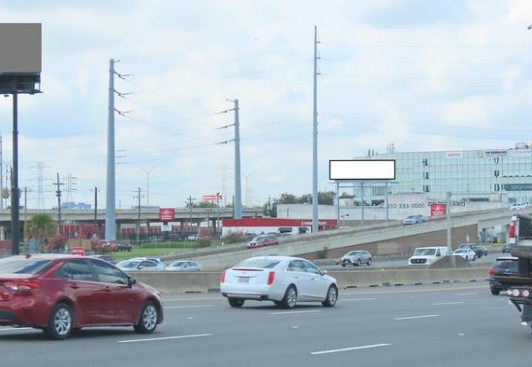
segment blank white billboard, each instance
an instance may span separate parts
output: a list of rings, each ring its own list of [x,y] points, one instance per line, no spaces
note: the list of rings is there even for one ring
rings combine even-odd
[[[395,180],[395,160],[329,160],[329,180]]]
[[[0,23],[0,73],[24,74],[25,73],[41,73],[42,67],[42,59],[41,50],[42,46],[41,33],[41,23]]]

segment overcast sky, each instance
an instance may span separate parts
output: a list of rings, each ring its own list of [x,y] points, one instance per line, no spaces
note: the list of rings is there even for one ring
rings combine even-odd
[[[125,97],[116,96],[116,108],[126,116],[116,115],[116,208],[137,206],[139,187],[142,206],[183,207],[190,196],[200,202],[203,196],[220,192],[229,203],[233,198],[235,179],[234,112],[220,113],[235,106],[230,100],[239,99],[242,205],[261,205],[285,192],[301,196],[312,192],[313,93],[314,25],[318,31],[318,183],[320,191],[335,189],[329,181],[328,162],[332,159],[350,159],[366,155],[368,150],[383,154],[392,143],[396,152],[511,148],[519,141],[532,141],[532,29],[532,1],[526,0],[327,0],[262,0],[38,1],[3,0],[0,5],[3,23],[42,23],[42,94],[19,97],[19,187],[28,190],[26,200],[29,208],[51,208],[58,205],[54,185],[59,174],[64,200],[94,204],[94,189],[98,189],[98,208],[105,207],[109,72],[109,59],[117,59],[116,71],[125,78],[115,77],[115,89]],[[12,97],[0,99],[3,174],[12,162]]]

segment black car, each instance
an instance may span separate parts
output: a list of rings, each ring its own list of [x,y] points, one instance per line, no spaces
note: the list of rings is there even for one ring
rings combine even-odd
[[[498,257],[495,262],[492,266],[489,271],[489,284],[490,290],[492,295],[497,295],[503,290],[508,289],[500,281],[496,279],[498,277],[513,276],[518,274],[518,264],[517,257],[506,256],[504,257]]]
[[[471,248],[475,253],[477,258],[481,258],[483,256],[487,256],[488,254],[488,249],[483,246],[479,245],[475,243],[463,243],[459,245],[458,248]]]
[[[515,244],[512,244],[508,243],[504,245],[502,249],[502,253],[510,253],[510,251],[512,247]]]

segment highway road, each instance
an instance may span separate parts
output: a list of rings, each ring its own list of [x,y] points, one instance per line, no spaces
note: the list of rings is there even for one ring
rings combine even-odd
[[[532,330],[521,325],[518,313],[508,302],[507,296],[491,296],[486,282],[386,288],[375,288],[342,290],[336,308],[324,308],[317,304],[298,305],[292,310],[277,309],[272,303],[247,301],[242,309],[231,309],[226,300],[216,293],[165,296],[165,321],[152,335],[137,335],[129,328],[111,328],[85,329],[65,341],[49,341],[37,330],[0,328],[0,351],[2,367],[66,366],[89,367],[185,366],[190,367],[208,366],[259,367],[284,366],[304,367],[315,366],[342,367],[354,364],[366,367],[388,366],[431,367],[465,366],[476,367],[522,366],[531,364],[526,362],[532,341]]]

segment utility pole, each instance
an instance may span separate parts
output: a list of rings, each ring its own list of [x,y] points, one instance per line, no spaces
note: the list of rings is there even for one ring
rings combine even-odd
[[[319,231],[318,212],[318,163],[317,165],[318,157],[318,128],[317,130],[318,123],[317,118],[318,114],[317,109],[317,80],[318,72],[317,61],[319,58],[317,48],[317,44],[319,43],[317,35],[317,25],[314,28],[314,60],[313,83],[313,183],[312,185],[313,189],[312,196],[313,200],[312,207],[312,233],[316,233]]]
[[[62,234],[61,221],[61,193],[60,186],[64,184],[59,182],[59,173],[57,173],[57,179],[56,184],[55,184],[57,188],[56,191],[56,195],[58,199],[58,224],[59,232],[60,236]]]
[[[189,210],[189,228],[193,227],[192,226],[192,217],[193,203],[196,199],[189,196],[189,197],[186,202],[186,206]],[[191,232],[192,232],[192,230],[188,231]]]
[[[234,219],[241,219],[242,217],[241,183],[240,146],[239,118],[239,103],[238,99],[233,100],[227,99],[227,101],[234,103],[235,108],[222,111],[219,113],[226,113],[230,111],[235,111],[235,117],[234,124],[224,126],[221,128],[226,128],[230,126],[235,126],[235,132],[234,139],[225,141],[218,144],[226,144],[231,141],[235,141],[235,174],[234,179],[235,183],[234,206]]]
[[[94,188],[94,225],[96,230],[97,224],[97,218],[98,200],[98,189],[96,185]]]
[[[140,238],[141,218],[141,189],[139,186],[138,191],[136,198],[138,199],[138,219],[136,229],[136,238],[137,244],[140,244]]]
[[[130,93],[120,93],[115,90],[114,83],[114,76],[116,75],[122,79],[130,75],[123,75],[116,72],[114,66],[119,60],[110,59],[109,77],[108,124],[108,135],[107,158],[107,180],[106,203],[106,217],[105,238],[108,240],[116,240],[116,197],[115,192],[116,188],[115,183],[115,122],[115,112],[122,116],[131,111],[121,112],[115,108],[114,97],[115,93],[122,97]]]

